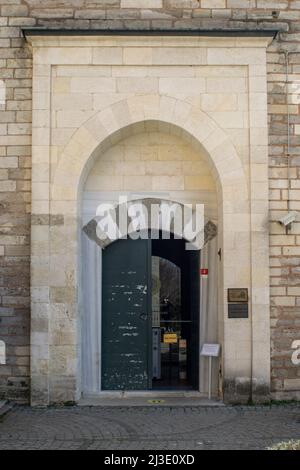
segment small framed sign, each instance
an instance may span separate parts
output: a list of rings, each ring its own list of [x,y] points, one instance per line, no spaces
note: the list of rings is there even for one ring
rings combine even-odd
[[[213,357],[219,357],[220,353],[220,344],[203,344],[200,355],[202,356]]]
[[[235,303],[242,302],[248,303],[248,289],[246,288],[229,288],[228,291],[228,300],[229,304],[231,302]]]
[[[235,319],[239,319],[248,318],[249,316],[249,312],[248,303],[229,303],[228,306],[228,318]]]
[[[212,343],[212,344],[205,343],[202,347],[200,354],[201,356],[208,357],[208,397],[210,401],[212,394],[212,361],[214,357],[217,358],[220,356],[221,347],[220,344],[216,344]]]
[[[178,338],[176,333],[165,333],[163,336],[163,342],[166,344],[173,344],[177,343]]]

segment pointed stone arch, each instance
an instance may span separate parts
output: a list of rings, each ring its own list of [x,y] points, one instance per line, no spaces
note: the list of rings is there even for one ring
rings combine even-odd
[[[58,65],[97,65],[97,54],[111,38],[95,37],[77,37],[68,38],[43,35],[30,37],[34,52],[33,109],[32,195],[31,268],[31,383],[32,403],[41,405],[78,400],[81,394],[80,363],[78,352],[80,344],[80,320],[83,310],[80,299],[81,267],[79,229],[81,190],[90,168],[106,146],[112,146],[129,132],[140,132],[154,123],[186,139],[201,149],[201,154],[206,156],[217,182],[219,211],[218,228],[218,248],[220,248],[218,313],[222,330],[222,367],[224,392],[232,396],[241,389],[246,390],[250,377],[254,392],[266,396],[261,390],[268,389],[270,381],[270,356],[268,227],[268,201],[267,96],[265,90],[266,38],[247,38],[214,38],[189,38],[188,59],[180,36],[169,40],[177,56],[176,46],[181,48],[176,65],[199,65],[199,55],[194,52],[201,49],[200,66],[242,66],[247,74],[247,109],[244,114],[248,137],[246,145],[239,136],[236,143],[249,154],[240,156],[226,128],[226,121],[223,128],[201,110],[196,98],[192,103],[174,96],[139,94],[111,105],[95,114],[76,130],[56,161],[59,139],[54,138],[54,123],[51,117],[53,109],[51,97],[57,94],[52,88],[54,68]],[[228,287],[249,288],[249,318],[241,321],[228,319],[227,292]],[[143,43],[151,52],[146,58],[147,65],[175,65],[169,58],[168,39],[164,38],[161,47],[157,49],[157,37]],[[140,46],[143,38],[130,38],[115,37],[108,56],[122,65],[140,65],[141,55],[135,53],[135,64],[128,64],[120,52],[120,47]],[[257,82],[263,88],[258,93]],[[63,127],[57,127],[65,135]]]
[[[224,130],[209,116],[196,106],[179,99],[166,96],[148,96],[138,95],[118,102],[98,112],[84,123],[74,134],[61,153],[54,175],[50,190],[50,211],[53,216],[59,216],[64,219],[63,240],[68,239],[70,248],[65,255],[65,245],[59,244],[60,260],[66,258],[66,264],[71,263],[74,274],[72,281],[73,292],[70,301],[74,307],[73,316],[78,320],[83,314],[81,295],[81,276],[80,225],[82,193],[85,181],[96,160],[109,148],[129,135],[150,130],[156,125],[160,131],[177,135],[193,145],[207,161],[216,183],[218,204],[218,245],[220,249],[220,282],[216,289],[216,294],[220,299],[220,327],[224,331],[224,358],[228,370],[227,358],[230,354],[231,343],[225,337],[233,327],[226,324],[227,312],[226,290],[233,285],[251,286],[251,205],[248,178],[241,159],[228,133]],[[55,235],[50,233],[50,245],[56,249]],[[80,393],[80,380],[77,379],[78,393]],[[55,306],[50,306],[50,310],[55,310]],[[50,265],[54,263],[51,258]]]
[[[98,112],[84,123],[74,134],[62,152],[54,177],[51,197],[53,201],[78,201],[78,195],[87,174],[93,163],[102,151],[122,138],[127,129],[142,130],[147,123],[156,122],[160,127],[183,137],[194,145],[200,147],[202,152],[205,156],[217,183],[217,187],[225,198],[234,185],[236,196],[235,200],[247,201],[248,195],[246,177],[240,158],[228,134],[218,126],[216,122],[199,108],[179,99],[165,96],[149,96],[134,96],[118,102]],[[234,210],[230,206],[230,211]]]

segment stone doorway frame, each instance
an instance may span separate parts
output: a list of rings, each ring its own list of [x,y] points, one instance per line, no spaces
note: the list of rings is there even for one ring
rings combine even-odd
[[[102,148],[112,144],[117,135],[130,126],[156,121],[175,128],[193,143],[197,143],[206,155],[218,185],[221,221],[219,242],[222,254],[220,266],[221,280],[220,290],[223,301],[219,305],[224,321],[223,356],[223,387],[229,397],[238,394],[238,386],[252,380],[254,395],[261,396],[265,400],[270,383],[269,261],[268,210],[268,143],[266,73],[266,49],[271,40],[272,33],[249,38],[242,35],[218,37],[189,37],[189,43],[204,50],[203,65],[242,65],[248,68],[249,100],[249,172],[245,171],[240,157],[228,133],[196,105],[192,106],[177,98],[166,96],[136,96],[122,100],[97,113],[77,129],[64,149],[56,168],[51,161],[51,71],[53,65],[93,64],[93,50],[102,48],[104,39],[101,34],[90,36],[61,33],[59,35],[34,33],[29,31],[26,36],[33,49],[32,223],[31,284],[31,405],[45,405],[52,403],[78,401],[81,395],[80,376],[80,335],[79,322],[81,309],[78,292],[80,267],[79,243],[80,192],[86,174]],[[250,318],[245,321],[227,319],[227,291],[228,287],[248,287],[250,295]],[[65,287],[56,287],[54,280],[61,268],[67,271]],[[129,38],[121,36],[110,38],[119,47],[127,47]],[[255,114],[265,115],[265,127],[256,127]],[[141,32],[136,36],[129,37],[133,45],[139,46],[143,39]],[[147,38],[147,48],[156,47],[158,38]],[[240,281],[242,270],[248,270],[249,284]],[[239,233],[250,234],[246,242],[238,244]],[[182,36],[172,37],[172,41],[182,45]],[[167,47],[169,38],[163,38],[161,48]]]

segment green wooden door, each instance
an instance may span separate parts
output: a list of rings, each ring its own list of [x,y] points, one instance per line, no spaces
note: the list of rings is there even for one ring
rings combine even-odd
[[[192,251],[186,251],[186,259],[188,286],[189,284],[188,295],[188,301],[192,325],[190,341],[190,348],[188,355],[191,383],[194,389],[199,389],[199,349],[200,327],[199,323],[200,303],[200,251]]]
[[[151,304],[150,286],[151,278],[151,240],[133,239],[123,239],[113,243],[103,251],[102,278],[102,390],[145,390],[150,388],[152,377],[148,375],[151,370],[150,358],[151,338],[150,312]]]

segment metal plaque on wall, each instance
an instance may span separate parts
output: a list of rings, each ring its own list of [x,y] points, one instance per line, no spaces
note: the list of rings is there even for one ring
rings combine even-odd
[[[232,303],[243,302],[248,302],[248,289],[246,288],[229,288],[228,291],[228,302],[234,302]]]
[[[249,313],[248,304],[249,303],[229,303],[228,306],[228,318],[248,318]]]

